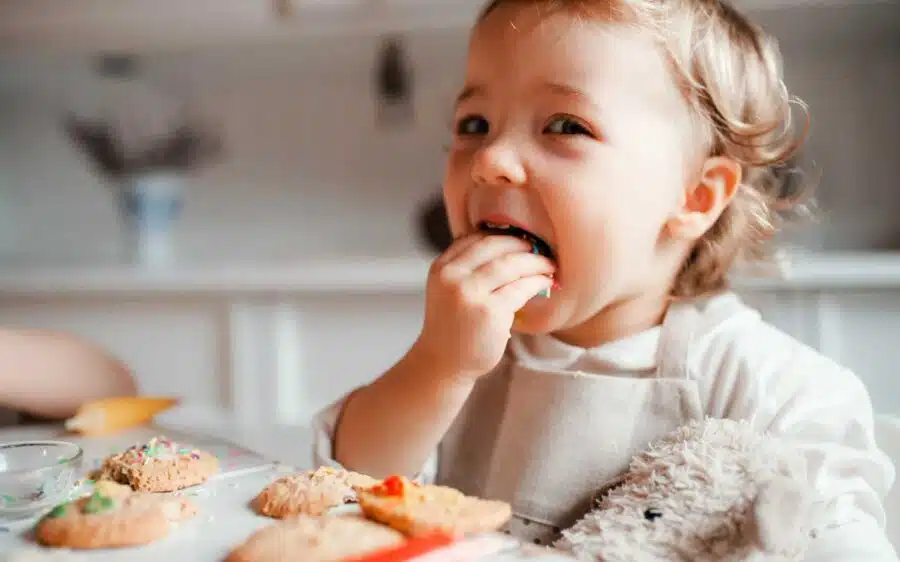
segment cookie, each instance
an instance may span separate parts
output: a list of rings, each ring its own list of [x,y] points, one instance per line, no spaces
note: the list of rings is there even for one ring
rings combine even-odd
[[[359,557],[401,545],[406,541],[401,533],[358,516],[351,515],[315,517],[300,515],[270,525],[254,533],[242,544],[233,550],[226,559],[226,562],[292,562],[301,560],[305,562],[337,562],[348,558]]]
[[[128,485],[137,491],[156,492],[171,492],[203,483],[218,472],[218,458],[205,452],[179,446],[178,444],[160,437],[155,437],[144,444],[136,445],[122,452],[106,458],[98,471],[90,476],[95,480],[109,480]]]
[[[99,482],[91,495],[58,505],[38,521],[35,527],[35,537],[41,545],[73,549],[97,549],[118,548],[144,545],[166,537],[170,530],[170,523],[189,519],[197,514],[197,509],[188,499],[135,492],[128,486],[107,482]]]
[[[363,474],[326,467],[322,467],[316,470],[294,475],[284,476],[274,481],[261,491],[252,502],[253,509],[261,515],[277,518],[285,518],[302,514],[315,516],[324,514],[334,507],[350,503],[356,503],[357,491],[375,485],[378,481]]]
[[[395,529],[409,536],[420,536],[438,533],[460,535],[498,530],[508,522],[512,515],[510,505],[500,501],[486,500],[468,496],[453,488],[431,485],[421,486],[411,483],[403,477],[391,476],[375,486],[358,492],[358,500],[361,508],[366,517]]]

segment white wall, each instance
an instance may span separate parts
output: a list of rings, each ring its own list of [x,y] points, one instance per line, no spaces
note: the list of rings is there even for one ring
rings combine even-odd
[[[458,85],[464,42],[461,36],[414,38],[410,48],[416,64],[416,108],[418,120],[410,131],[376,130],[372,89],[373,42],[364,39],[322,42],[307,48],[286,46],[156,56],[147,62],[151,83],[186,96],[223,129],[228,149],[224,160],[196,176],[189,194],[181,232],[184,253],[198,256],[217,255],[267,257],[349,254],[405,256],[419,248],[413,237],[412,211],[440,188],[446,134],[449,130],[449,103]],[[2,232],[2,250],[42,258],[72,255],[94,257],[114,255],[118,246],[119,229],[110,190],[89,168],[83,156],[61,135],[59,121],[70,101],[91,87],[85,59],[0,61],[0,75],[7,84],[0,94],[0,203],[13,220],[12,232]]]
[[[374,128],[371,76],[375,50],[372,38],[315,39],[305,44],[247,47],[157,55],[148,61],[150,83],[186,96],[226,131],[227,159],[198,175],[190,191],[181,231],[182,251],[190,257],[222,255],[264,257],[355,254],[405,256],[420,248],[414,239],[412,211],[439,188],[450,108],[462,66],[465,38],[461,33],[433,32],[410,38],[415,67],[418,122],[412,131],[390,134]],[[871,8],[850,12],[839,8],[806,12],[772,13],[764,18],[784,40],[788,85],[810,105],[813,117],[810,152],[822,177],[820,189],[829,228],[813,227],[800,236],[812,245],[832,248],[900,246],[900,198],[893,186],[900,173],[900,112],[895,96],[900,84],[900,38],[896,8],[882,13]],[[115,256],[120,243],[119,228],[110,191],[89,168],[83,156],[60,134],[60,114],[93,87],[86,60],[73,57],[18,59],[0,59],[0,257],[16,253],[32,258]]]
[[[415,67],[418,122],[411,131],[390,133],[375,129],[371,84],[374,42],[365,38],[322,39],[304,44],[249,47],[157,55],[148,60],[151,82],[185,95],[224,128],[227,158],[194,178],[180,232],[183,255],[198,260],[253,261],[278,258],[406,256],[420,252],[413,213],[439,189],[451,101],[458,85],[466,39],[460,34],[432,32],[410,38]],[[284,297],[274,309],[269,295],[199,302],[163,298],[134,305],[129,295],[72,302],[42,298],[36,303],[7,296],[0,305],[0,324],[56,326],[85,334],[116,351],[133,365],[148,392],[173,392],[212,404],[227,404],[253,419],[297,420],[383,369],[401,354],[420,326],[421,295],[307,295]],[[840,9],[767,16],[784,42],[788,83],[810,106],[813,118],[810,152],[822,174],[819,192],[825,209],[823,222],[797,235],[814,247],[833,249],[900,249],[900,193],[895,188],[900,172],[900,107],[895,99],[900,83],[900,9],[842,14]],[[60,131],[60,117],[75,97],[90,94],[92,84],[84,58],[0,58],[0,267],[12,261],[93,261],[116,257],[122,241],[111,193]],[[858,371],[870,387],[878,411],[899,411],[893,339],[899,290],[862,293],[836,289],[824,295],[786,291],[758,296],[771,320]]]

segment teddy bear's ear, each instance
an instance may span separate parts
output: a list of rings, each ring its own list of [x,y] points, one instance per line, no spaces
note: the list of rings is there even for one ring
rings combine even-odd
[[[752,536],[746,537],[764,552],[774,554],[785,554],[802,552],[809,542],[812,523],[814,496],[812,489],[802,480],[782,476],[778,476],[762,486],[755,500],[746,531]]]

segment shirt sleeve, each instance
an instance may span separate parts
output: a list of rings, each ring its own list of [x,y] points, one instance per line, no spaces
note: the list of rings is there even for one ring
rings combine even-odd
[[[822,518],[806,560],[818,562],[897,562],[898,558],[886,535],[883,501],[894,482],[895,469],[889,457],[875,443],[873,411],[869,395],[863,383],[852,373],[821,354],[757,318],[708,334],[696,354],[692,353],[689,369],[699,382],[706,411],[710,416],[749,420],[757,427],[796,444],[805,455],[810,479],[819,495]]]
[[[345,404],[352,393],[349,393],[325,408],[315,415],[311,423],[312,435],[312,451],[313,467],[329,466],[338,469],[344,468],[334,457],[333,445],[337,427]],[[422,469],[411,479],[420,484],[433,484],[436,480],[438,464],[438,451],[435,451],[427,460]]]

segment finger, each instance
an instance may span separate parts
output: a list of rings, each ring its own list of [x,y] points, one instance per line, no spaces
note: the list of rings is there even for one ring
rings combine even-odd
[[[456,239],[435,261],[435,265],[440,267],[456,259],[469,248],[474,244],[483,239],[486,235],[485,233],[477,232]]]
[[[467,275],[473,272],[482,266],[507,254],[514,253],[529,253],[532,245],[522,239],[505,235],[489,235],[474,244],[470,245],[463,253],[446,265],[463,272]]]
[[[470,282],[474,284],[477,291],[489,293],[512,282],[522,278],[537,275],[550,275],[555,272],[556,266],[551,260],[541,255],[519,252],[514,252],[503,255],[481,266],[473,272]]]
[[[516,312],[525,306],[529,301],[542,292],[550,288],[553,282],[549,277],[542,275],[525,277],[510,283],[494,291],[493,296],[504,303],[504,305],[509,307],[510,312]]]

